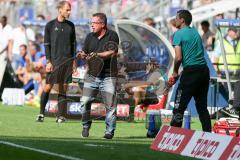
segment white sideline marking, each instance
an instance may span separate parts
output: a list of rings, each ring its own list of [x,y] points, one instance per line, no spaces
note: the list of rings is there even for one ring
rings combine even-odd
[[[114,149],[114,147],[108,145],[104,145],[90,144],[84,144],[85,146],[92,147],[107,147],[111,149]]]
[[[84,144],[85,146],[94,147],[106,147],[104,145],[100,145],[92,144]]]
[[[12,146],[18,148],[25,149],[33,151],[38,152],[45,154],[54,156],[63,158],[69,160],[83,160],[85,159],[80,159],[75,157],[69,156],[64,155],[51,152],[39,149],[28,147],[12,143],[4,141],[0,141],[0,145],[1,144]]]

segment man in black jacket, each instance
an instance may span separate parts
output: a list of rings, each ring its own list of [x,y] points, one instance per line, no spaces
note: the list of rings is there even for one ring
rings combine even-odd
[[[46,68],[47,75],[46,80],[46,84],[42,93],[40,103],[40,113],[37,117],[36,122],[43,122],[44,118],[44,114],[45,106],[48,100],[49,94],[54,84],[58,84],[59,88],[58,99],[58,113],[56,122],[60,123],[65,121],[64,114],[64,109],[66,109],[66,97],[67,83],[71,83],[71,74],[73,70],[73,65],[75,65],[74,59],[76,42],[75,27],[73,23],[67,20],[69,18],[71,10],[71,4],[67,1],[60,1],[57,7],[58,11],[58,17],[55,19],[47,23],[45,30],[44,44],[46,53],[46,57],[47,61]]]

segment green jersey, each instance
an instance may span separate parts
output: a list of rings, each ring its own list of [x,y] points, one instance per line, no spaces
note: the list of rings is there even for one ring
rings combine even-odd
[[[173,37],[173,46],[179,46],[181,47],[182,55],[182,62],[183,68],[193,65],[202,65],[206,64],[206,62],[204,56],[204,50],[201,37],[200,36],[196,29],[192,28],[193,27],[186,26],[186,27],[179,29],[181,30],[176,31]]]

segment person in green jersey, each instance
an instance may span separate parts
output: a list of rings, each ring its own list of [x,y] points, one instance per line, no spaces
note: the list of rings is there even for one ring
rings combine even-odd
[[[207,97],[210,77],[209,74],[209,70],[206,61],[204,57],[204,49],[201,38],[199,34],[195,28],[189,27],[192,21],[192,17],[191,13],[187,10],[178,10],[176,17],[176,26],[179,30],[174,33],[173,40],[173,45],[175,50],[174,69],[172,75],[175,80],[180,77],[180,82],[176,92],[175,99],[175,103],[173,111],[173,116],[170,124],[171,126],[180,127],[182,126],[184,111],[186,110],[187,106],[193,96],[196,103],[196,107],[202,127],[203,131],[211,132],[211,124],[210,117],[209,113],[207,109]],[[183,69],[181,76],[179,73],[179,68],[182,63]]]

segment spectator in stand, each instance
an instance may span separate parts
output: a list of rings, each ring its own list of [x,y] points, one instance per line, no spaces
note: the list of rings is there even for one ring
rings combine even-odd
[[[20,45],[19,49],[19,53],[21,57],[19,58],[18,62],[19,64],[18,69],[21,68],[26,67],[26,62],[28,57],[29,58],[28,56],[27,58],[27,45],[26,45],[22,44],[24,45]]]
[[[23,24],[24,18],[23,18],[19,27],[13,29],[10,39],[8,54],[8,58],[9,60],[12,64],[13,69],[15,70],[19,67],[18,60],[20,58],[19,49],[20,45],[24,44],[27,45],[29,39],[30,40],[35,41],[35,34],[33,30],[29,28],[25,28],[27,27]]]
[[[4,52],[5,51],[7,51],[9,44],[10,35],[12,31],[12,27],[7,23],[7,18],[6,16],[2,16],[0,19],[0,36],[1,34],[0,39],[0,54]]]
[[[132,96],[135,102],[135,106],[141,104],[147,106],[150,104],[154,104],[158,103],[158,99],[156,94],[160,95],[161,93],[162,95],[163,88],[160,87],[160,84],[164,84],[164,83],[160,77],[162,77],[162,75],[159,67],[157,63],[153,61],[154,62],[149,62],[146,66],[147,81],[131,81],[125,84],[124,87],[125,91],[129,94],[128,95]]]
[[[40,14],[38,16],[37,14],[36,20],[38,20],[42,21],[46,19],[44,15]]]
[[[16,74],[21,82],[22,82],[24,86],[23,87],[24,91],[25,89],[25,94],[29,93],[32,90],[28,87],[28,83],[32,81],[31,74],[27,69],[26,65],[27,67],[27,63],[29,60],[29,56],[27,54],[27,45],[22,44],[21,46],[20,44],[19,50],[20,58],[18,60],[18,65],[19,63],[17,70],[16,69]]]
[[[154,28],[155,28],[155,23],[153,19],[149,17],[147,18],[145,18],[143,22],[148,25]]]
[[[179,29],[177,28],[176,27],[176,20],[175,19],[171,19],[169,23],[170,24],[171,32],[172,32],[170,37],[170,41],[172,44],[174,33]]]
[[[30,45],[30,50],[29,48],[31,58],[31,62],[27,63],[28,70],[32,71],[33,84],[34,92],[36,101],[39,101],[39,98],[41,94],[41,91],[39,91],[39,87],[42,75],[43,74],[45,74],[45,71],[44,66],[46,65],[46,61],[45,54],[43,54],[40,50],[40,46],[36,43],[32,43],[34,44]]]
[[[17,74],[20,81],[24,84],[23,89],[25,90],[25,94],[27,94],[34,89],[35,93],[35,95],[38,95],[38,86],[41,77],[40,76],[39,72],[43,70],[44,65],[46,62],[46,60],[44,60],[45,55],[43,55],[40,51],[39,53],[40,47],[36,44],[32,44],[34,45],[30,45],[30,50],[29,48],[30,54],[30,58],[27,54],[27,46],[25,45],[21,45],[20,48],[20,54],[19,65],[16,71],[16,75]]]
[[[36,31],[35,29],[36,33],[35,31],[36,35],[35,36],[36,43],[38,43],[41,47],[42,52],[45,53],[43,42],[44,30],[45,29],[41,27],[37,27]],[[37,14],[36,20],[41,21],[43,21],[43,23],[46,19],[44,15],[40,14],[38,16]]]
[[[40,47],[40,51],[45,54],[44,40],[44,38],[43,34],[39,33],[37,33],[35,37],[36,41],[35,40],[36,44],[38,44]]]
[[[27,70],[31,73],[32,81],[29,81],[28,85],[26,86],[28,89],[28,91],[30,91],[34,89],[34,98],[28,102],[36,106],[39,106],[39,102],[43,87],[45,83],[46,75],[45,69],[46,63],[46,59],[45,54],[40,51],[40,46],[36,43],[31,43],[29,46],[30,57],[31,61],[27,61],[27,67],[26,65]]]
[[[167,66],[169,61],[169,56],[168,51],[164,45],[160,43],[154,43],[152,39],[154,38],[148,33],[150,32],[143,32],[142,36],[144,37],[146,48],[145,54],[144,61],[151,61],[153,60],[157,62],[157,63],[162,66],[160,67]],[[155,23],[153,19],[151,18],[146,18],[144,21],[144,23],[151,27],[155,28]]]
[[[202,21],[201,23],[201,27],[203,32],[202,39],[204,46],[204,48],[208,51],[212,51],[213,49],[214,33],[210,31],[209,26],[210,28],[210,25],[208,21]]]

